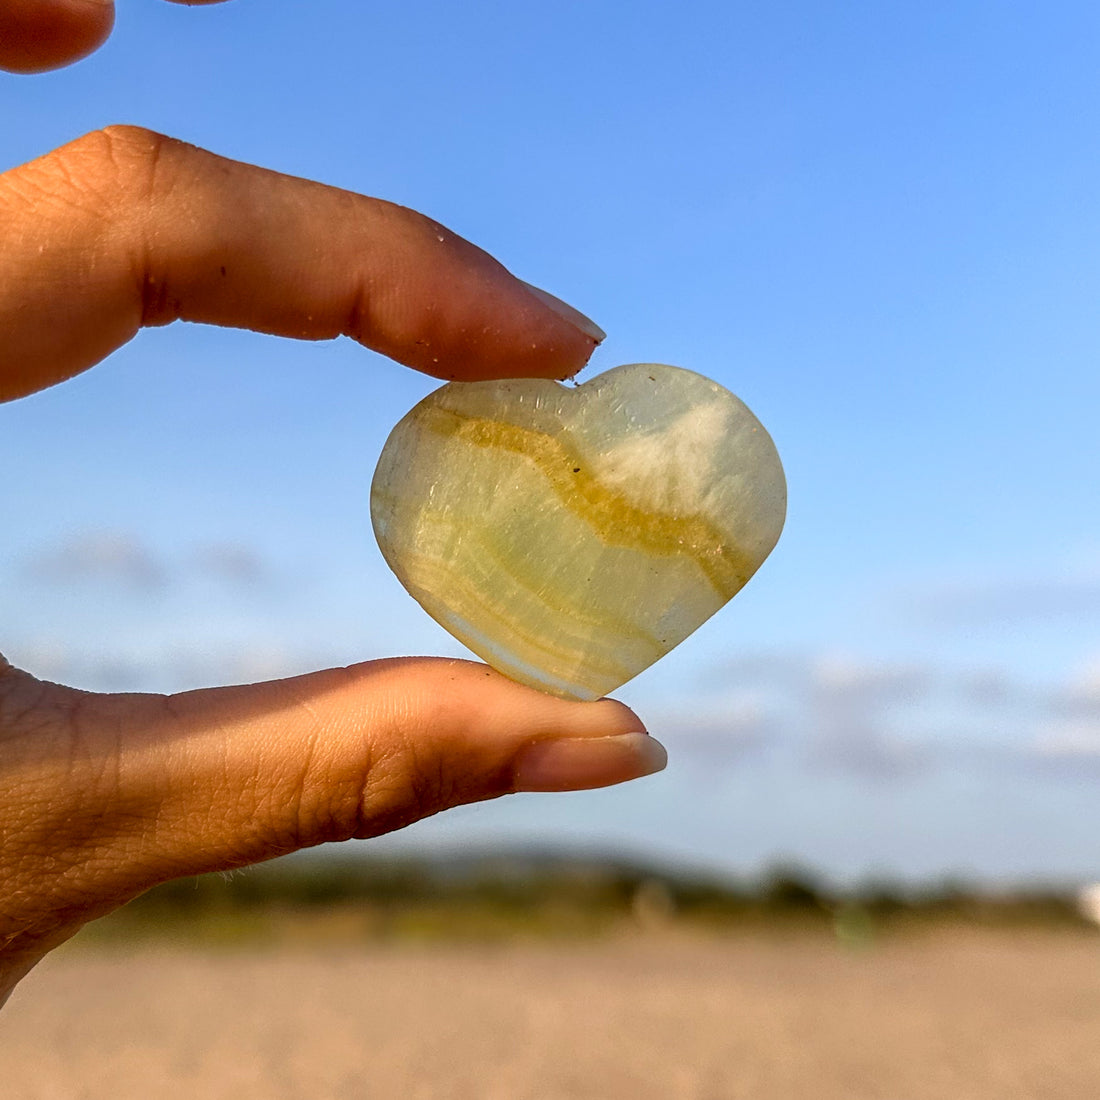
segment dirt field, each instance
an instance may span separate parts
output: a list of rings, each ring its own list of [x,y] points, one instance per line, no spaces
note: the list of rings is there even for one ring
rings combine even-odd
[[[0,1016],[0,1094],[6,1100],[253,1100],[375,1098],[463,1100],[722,1100],[726,1098],[844,1100],[1086,1100],[1100,1096],[1100,935],[959,932],[901,939],[853,954],[822,936],[743,936],[718,942],[662,935],[568,945],[375,947],[354,951],[243,951],[71,948],[53,957],[23,984]]]

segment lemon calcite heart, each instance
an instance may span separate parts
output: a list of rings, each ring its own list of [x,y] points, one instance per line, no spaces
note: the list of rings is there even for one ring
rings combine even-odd
[[[558,696],[589,700],[609,693],[667,653],[734,596],[760,566],[777,541],[786,515],[786,482],[772,439],[748,408],[724,387],[696,373],[665,365],[637,364],[615,368],[577,387],[530,379],[446,384],[421,402],[395,426],[383,450],[371,489],[372,520],[383,556],[406,588],[433,618],[493,667],[512,678]]]

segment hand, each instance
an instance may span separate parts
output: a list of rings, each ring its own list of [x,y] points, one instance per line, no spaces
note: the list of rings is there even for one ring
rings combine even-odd
[[[272,683],[163,696],[92,694],[40,681],[0,660],[0,1002],[36,961],[86,923],[165,879],[246,865],[319,843],[381,834],[446,808],[522,790],[574,790],[612,784],[663,768],[665,752],[627,708],[615,702],[572,703],[545,696],[472,662],[431,659],[383,660]],[[183,318],[312,339],[344,335],[436,376],[469,379],[520,375],[568,377],[583,365],[601,334],[583,316],[515,279],[490,257],[428,219],[397,206],[239,164],[143,130],[111,127],[0,176],[0,399],[12,399],[51,385],[101,360],[143,326]],[[12,19],[100,10],[91,0],[18,1],[2,8],[0,36],[12,65]]]

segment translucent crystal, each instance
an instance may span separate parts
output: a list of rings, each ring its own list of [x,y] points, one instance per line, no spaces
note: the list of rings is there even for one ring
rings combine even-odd
[[[396,425],[382,453],[371,489],[372,519],[382,554],[405,587],[433,618],[493,667],[514,679],[559,696],[592,700],[612,691],[667,653],[734,596],[759,567],[778,539],[785,517],[787,487],[773,441],[748,408],[729,391],[699,374],[666,365],[636,364],[615,368],[577,387],[531,379],[447,384],[430,395]]]

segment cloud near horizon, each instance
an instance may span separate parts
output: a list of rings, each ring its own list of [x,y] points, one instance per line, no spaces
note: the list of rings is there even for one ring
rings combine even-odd
[[[224,645],[200,648],[179,644],[139,652],[133,649],[98,647],[84,649],[51,640],[38,639],[20,646],[9,647],[6,654],[12,662],[41,678],[99,692],[176,692],[193,688],[257,682],[297,675],[326,667],[334,662],[323,656],[252,642],[235,647]]]
[[[1090,778],[1100,775],[1100,677],[1093,662],[1052,692],[1018,680],[1005,670],[940,667],[933,664],[889,664],[833,653],[799,655],[785,652],[749,655],[713,668],[704,677],[707,713],[720,713],[724,697],[735,709],[748,692],[755,700],[759,744],[806,767],[872,783],[916,781],[935,772],[1007,770]]]
[[[954,628],[969,626],[988,627],[1023,622],[1100,619],[1100,561],[1083,566],[1078,565],[1044,575],[989,577],[977,577],[913,587],[895,597],[894,606],[907,620],[920,624]]]
[[[228,540],[202,543],[175,555],[159,551],[133,532],[107,529],[86,529],[75,531],[51,545],[44,546],[23,556],[17,565],[22,576],[39,585],[60,590],[82,586],[109,586],[145,596],[196,580],[215,581],[239,590],[253,587],[270,578],[271,570],[263,555],[243,542]]]
[[[87,530],[74,533],[55,545],[45,547],[25,557],[21,563],[23,575],[36,583],[59,588],[85,584],[112,584],[146,593],[165,586],[169,577],[164,562],[141,540],[130,532],[105,530]]]

